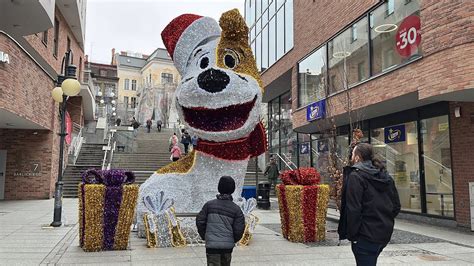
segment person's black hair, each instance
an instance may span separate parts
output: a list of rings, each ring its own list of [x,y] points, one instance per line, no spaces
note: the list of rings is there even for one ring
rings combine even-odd
[[[372,145],[367,143],[358,143],[354,148],[354,154],[360,157],[362,161],[366,161],[370,160],[374,166],[380,169],[381,170],[385,170],[385,166],[383,162],[377,157],[374,154]]]

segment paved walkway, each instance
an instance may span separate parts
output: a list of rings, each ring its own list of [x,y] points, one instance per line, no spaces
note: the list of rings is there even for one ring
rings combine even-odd
[[[53,200],[17,201],[0,201],[0,265],[60,265],[73,264],[148,265],[205,265],[205,247],[197,247],[154,249],[147,249],[145,240],[136,238],[133,233],[130,242],[130,249],[123,251],[116,251],[85,253],[78,246],[77,199],[65,199],[63,208],[65,225],[59,228],[47,227],[52,220]],[[291,243],[282,238],[278,229],[279,215],[277,210],[258,211],[256,215],[261,218],[250,247],[235,247],[233,255],[233,265],[356,265],[347,242],[340,246],[331,245],[337,241],[328,241],[328,246],[295,243]],[[436,264],[447,265],[474,265],[474,235],[470,233],[457,232],[436,227],[411,223],[404,221],[397,221],[397,228],[411,239],[407,244],[390,244],[382,253],[379,259],[379,264],[428,265]],[[422,240],[436,238],[435,243],[418,243]],[[327,238],[334,238],[338,235],[330,230]],[[337,213],[331,210],[329,215],[337,219]],[[423,234],[428,238],[415,238]]]

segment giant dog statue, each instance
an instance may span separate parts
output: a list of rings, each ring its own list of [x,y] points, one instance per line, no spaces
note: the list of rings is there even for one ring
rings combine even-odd
[[[259,73],[248,40],[248,28],[238,10],[234,9],[226,12],[222,15],[218,24],[214,19],[191,14],[182,15],[172,20],[162,33],[164,43],[182,78],[176,90],[176,105],[180,119],[191,134],[199,136],[197,147],[189,155],[158,170],[141,186],[137,214],[139,230],[142,224],[141,217],[146,210],[142,200],[145,196],[163,191],[167,197],[174,200],[176,213],[197,213],[207,201],[216,197],[219,177],[226,175],[233,177],[236,184],[236,189],[233,195],[234,200],[240,198],[249,159],[265,152],[267,145],[265,131],[261,122],[260,107],[262,96],[262,88]]]

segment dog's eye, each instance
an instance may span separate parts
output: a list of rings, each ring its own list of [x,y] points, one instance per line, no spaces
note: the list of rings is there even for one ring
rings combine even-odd
[[[239,63],[239,59],[237,54],[233,51],[231,50],[227,50],[224,56],[224,63],[228,68],[232,69],[236,67]]]
[[[207,68],[209,64],[209,58],[207,57],[203,57],[200,62],[200,68],[203,69]]]

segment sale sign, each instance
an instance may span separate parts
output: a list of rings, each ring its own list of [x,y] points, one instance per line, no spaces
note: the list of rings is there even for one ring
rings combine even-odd
[[[403,58],[409,57],[417,52],[417,48],[421,42],[421,31],[420,33],[421,24],[419,16],[415,15],[411,15],[404,19],[398,28],[395,38],[397,51]]]

